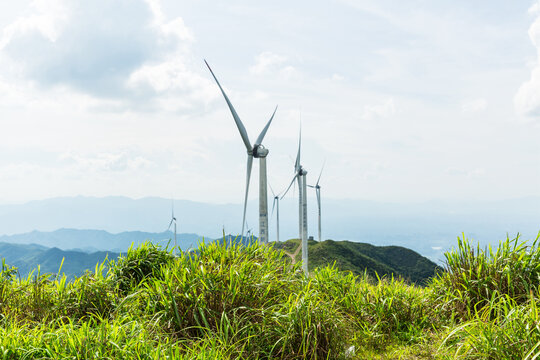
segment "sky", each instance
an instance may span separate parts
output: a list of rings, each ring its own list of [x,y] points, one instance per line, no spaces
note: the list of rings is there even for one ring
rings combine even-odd
[[[285,1],[131,0],[23,0],[2,3],[0,24],[0,203],[14,203],[60,196],[98,196],[121,195],[135,198],[154,196],[217,203],[239,203],[243,200],[246,152],[231,115],[203,60],[207,60],[228,94],[254,142],[276,105],[280,105],[263,143],[269,149],[268,164],[269,182],[276,191],[284,190],[292,178],[301,121],[302,125],[302,163],[308,171],[308,182],[313,183],[326,161],[321,180],[323,197],[395,202],[417,202],[437,200],[496,200],[540,195],[540,1],[477,0],[404,1],[390,0]],[[255,162],[249,198],[257,198],[258,166]]]

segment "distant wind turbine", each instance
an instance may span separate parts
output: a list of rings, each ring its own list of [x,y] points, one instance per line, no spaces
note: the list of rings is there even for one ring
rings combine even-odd
[[[248,223],[246,221],[247,232],[246,236],[248,240],[248,243],[252,242],[251,241],[252,232],[252,228],[250,228]]]
[[[174,255],[176,255],[177,245],[177,220],[174,214],[174,202],[172,202],[172,205],[171,220],[167,229],[168,232],[173,224],[174,222]]]
[[[302,267],[305,274],[308,275],[308,247],[307,238],[308,234],[307,215],[307,198],[306,179],[307,171],[302,166],[300,161],[301,155],[301,131],[300,129],[299,144],[295,165],[295,174],[289,186],[281,198],[283,198],[292,186],[295,180],[297,180],[299,189],[299,236],[301,240],[302,252]]]
[[[276,107],[270,119],[257,138],[253,147],[251,144],[246,130],[233,106],[220,84],[209,65],[205,60],[207,66],[221,91],[230,110],[248,153],[245,195],[244,201],[242,227],[242,237],[244,234],[244,230],[246,222],[246,211],[250,180],[253,158],[259,158],[259,168],[260,172],[259,181],[259,241],[265,244],[268,243],[268,215],[267,192],[267,176],[266,157],[269,152],[261,143],[273,119],[277,109]]]
[[[279,244],[280,241],[279,236],[280,232],[279,227],[279,202],[280,198],[278,193],[277,196],[270,185],[270,188],[272,192],[274,198],[273,199],[272,211],[271,216],[272,217],[274,212],[274,208],[277,204],[276,221],[276,240]]]
[[[320,180],[324,167],[324,162],[319,176],[315,186],[311,185],[307,185],[310,187],[315,189],[318,207],[318,237],[320,243],[322,241],[321,230],[321,198],[320,191],[321,187],[319,184]]]

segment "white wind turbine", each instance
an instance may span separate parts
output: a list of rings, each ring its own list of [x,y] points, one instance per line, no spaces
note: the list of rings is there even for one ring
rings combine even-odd
[[[270,185],[270,188],[272,192],[274,198],[273,199],[273,203],[271,217],[273,216],[275,206],[277,205],[276,220],[276,240],[279,244],[280,241],[279,236],[280,232],[279,227],[279,206],[280,194],[277,194],[277,196]]]
[[[173,224],[174,222],[174,255],[176,255],[177,245],[177,220],[174,214],[174,201],[172,204],[171,220],[167,229],[168,232]]]
[[[307,171],[302,167],[300,162],[301,154],[301,129],[300,131],[298,152],[295,163],[295,174],[289,186],[281,198],[283,198],[292,186],[295,180],[297,180],[299,189],[299,236],[301,240],[302,252],[302,268],[305,274],[308,275],[308,246],[307,239],[308,235],[307,214],[307,200],[306,179]]]
[[[277,105],[270,119],[257,138],[253,147],[251,144],[246,130],[237,113],[206,60],[205,62],[222,93],[234,119],[248,153],[247,165],[246,186],[244,202],[242,226],[242,237],[244,233],[247,203],[250,180],[253,158],[259,158],[259,241],[265,244],[268,243],[268,216],[267,193],[267,176],[266,157],[269,151],[262,145],[262,141],[274,117],[277,107]]]
[[[322,241],[321,228],[321,200],[320,191],[321,187],[319,184],[320,180],[324,167],[324,162],[320,173],[320,174],[316,183],[316,185],[307,185],[310,187],[315,189],[318,207],[318,237],[320,243]]]

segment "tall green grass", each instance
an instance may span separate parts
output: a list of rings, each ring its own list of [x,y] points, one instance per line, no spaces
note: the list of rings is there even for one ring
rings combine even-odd
[[[537,292],[540,281],[540,256],[539,243],[540,235],[531,243],[521,241],[519,235],[513,239],[507,237],[505,241],[500,241],[497,248],[493,249],[491,245],[485,248],[478,246],[473,246],[466,237],[458,238],[458,248],[445,253],[446,263],[446,272],[436,279],[433,285],[442,296],[441,300],[448,308],[453,310],[462,319],[472,319],[476,313],[491,305],[495,301],[502,297],[506,297],[519,304],[528,301],[531,292]],[[493,316],[498,315],[494,311]]]
[[[540,318],[538,310],[539,302],[540,262],[539,236],[531,242],[521,241],[519,235],[515,239],[505,238],[495,250],[490,246],[481,249],[479,245],[473,247],[467,238],[458,238],[458,247],[446,253],[446,271],[434,280],[431,287],[436,295],[436,302],[452,321],[448,325],[441,347],[446,348],[449,358],[466,359],[531,359],[540,357]]]
[[[0,273],[0,359],[71,359],[94,358],[127,359],[483,359],[540,359],[540,318],[539,277],[540,257],[537,238],[529,243],[507,238],[496,249],[475,247],[464,237],[458,240],[458,246],[446,254],[446,270],[425,287],[414,286],[398,279],[354,275],[330,266],[316,269],[306,278],[299,263],[293,265],[288,257],[270,247],[254,244],[246,245],[202,242],[195,251],[172,256],[171,250],[147,243],[132,249],[112,263],[107,261],[71,282],[60,274],[41,274],[38,270],[23,279],[19,277],[16,270],[3,263]]]

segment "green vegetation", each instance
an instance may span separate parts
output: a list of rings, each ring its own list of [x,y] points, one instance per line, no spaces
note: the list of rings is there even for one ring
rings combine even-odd
[[[195,252],[173,256],[171,252],[151,243],[143,244],[114,261],[98,264],[95,269],[69,282],[65,276],[43,275],[38,271],[20,280],[15,269],[3,263],[0,275],[0,358],[5,359],[68,359],[91,358],[132,359],[467,359],[534,359],[540,357],[540,302],[539,283],[540,252],[537,239],[528,246],[518,239],[501,241],[497,250],[473,247],[467,239],[460,238],[457,248],[446,254],[446,269],[423,287],[408,284],[404,279],[340,271],[335,266],[317,267],[305,278],[299,262],[293,263],[284,252],[269,246],[202,243]]]
[[[369,276],[391,276],[403,278],[409,282],[424,285],[437,273],[443,270],[435,263],[412,250],[398,246],[375,246],[370,244],[345,241],[337,241],[329,240],[318,242],[310,239],[308,243],[309,253],[309,269],[312,270],[334,264],[339,270],[350,271],[356,275],[363,275],[366,271]],[[281,243],[273,243],[277,249],[282,249],[289,254],[294,254],[300,245],[300,240],[294,239]],[[296,252],[295,261],[301,261],[301,252]]]

